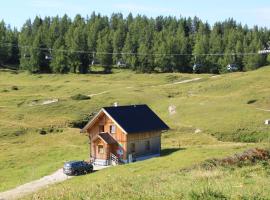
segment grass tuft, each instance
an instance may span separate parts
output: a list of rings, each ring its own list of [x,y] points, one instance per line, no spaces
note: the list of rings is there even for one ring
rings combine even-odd
[[[91,99],[91,97],[81,94],[78,94],[71,96],[71,99],[76,100],[87,100]]]
[[[222,192],[214,190],[208,187],[205,188],[201,191],[191,191],[189,195],[190,199],[193,200],[225,200],[229,199],[229,198],[225,196]]]

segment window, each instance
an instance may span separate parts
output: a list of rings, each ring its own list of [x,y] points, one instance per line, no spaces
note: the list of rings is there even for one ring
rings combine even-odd
[[[116,134],[116,126],[114,125],[110,125],[110,133],[114,134],[115,132]]]
[[[135,153],[136,149],[135,147],[135,143],[131,143],[131,153]]]
[[[150,141],[146,141],[145,144],[145,150],[150,151]]]
[[[103,125],[99,125],[99,131],[100,133],[104,132],[104,126]]]
[[[104,152],[104,150],[103,145],[98,145],[98,152],[99,154],[103,154]]]

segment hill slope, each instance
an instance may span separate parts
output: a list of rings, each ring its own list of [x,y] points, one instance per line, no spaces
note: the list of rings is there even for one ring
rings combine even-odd
[[[82,119],[85,115],[96,111],[101,107],[117,102],[121,105],[146,103],[173,129],[162,136],[163,151],[172,153],[166,156],[134,165],[135,169],[142,170],[141,176],[150,176],[152,172],[154,177],[164,169],[173,173],[181,168],[214,156],[228,155],[255,145],[251,144],[243,144],[231,142],[269,142],[270,128],[263,123],[265,119],[270,118],[270,112],[266,111],[270,109],[270,84],[269,80],[270,68],[266,67],[256,71],[245,73],[235,73],[218,76],[204,75],[180,74],[175,73],[167,74],[135,74],[129,71],[116,71],[112,74],[104,75],[76,75],[72,74],[62,75],[30,75],[23,72],[14,74],[9,71],[0,71],[0,142],[0,192],[4,190],[40,177],[50,173],[61,167],[65,160],[76,159],[85,159],[88,155],[88,142],[86,137],[79,134],[79,129],[68,128],[70,122]],[[128,173],[132,173],[132,167],[123,166],[104,171],[90,177],[75,179],[73,185],[80,179],[91,182],[97,179],[102,179],[116,170],[115,179],[119,179],[118,174],[123,168]],[[78,94],[88,95],[92,98],[88,100],[74,100],[70,97]],[[170,115],[167,108],[172,105],[176,107],[176,114]],[[173,152],[175,148],[184,147],[186,150]],[[123,185],[128,184],[133,176],[123,183]],[[137,184],[144,181],[144,178],[139,178]],[[39,135],[45,130],[48,135]],[[219,142],[216,138],[229,142]],[[256,144],[260,146],[265,144]],[[67,195],[76,195],[72,193]]]

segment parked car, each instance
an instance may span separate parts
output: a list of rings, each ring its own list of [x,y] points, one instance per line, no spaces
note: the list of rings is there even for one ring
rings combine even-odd
[[[119,61],[116,63],[117,67],[122,67],[123,68],[127,67],[127,64],[126,63],[122,61]]]
[[[70,161],[65,163],[63,169],[63,173],[67,175],[77,175],[89,173],[93,171],[93,165],[90,163],[83,161]]]
[[[227,67],[226,67],[228,72],[234,72],[239,71],[239,67],[235,64],[228,64]]]
[[[200,64],[194,64],[193,67],[193,72],[196,73],[200,74],[201,73],[207,73],[207,66]]]

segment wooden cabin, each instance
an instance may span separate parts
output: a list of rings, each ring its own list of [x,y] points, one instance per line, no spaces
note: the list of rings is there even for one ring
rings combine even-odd
[[[161,133],[170,128],[146,105],[134,105],[130,106],[122,106],[104,107],[92,118],[82,130],[83,132],[87,132],[90,142],[90,158],[93,163],[97,165],[108,165],[122,163],[128,163],[153,157],[160,155],[161,145]]]

